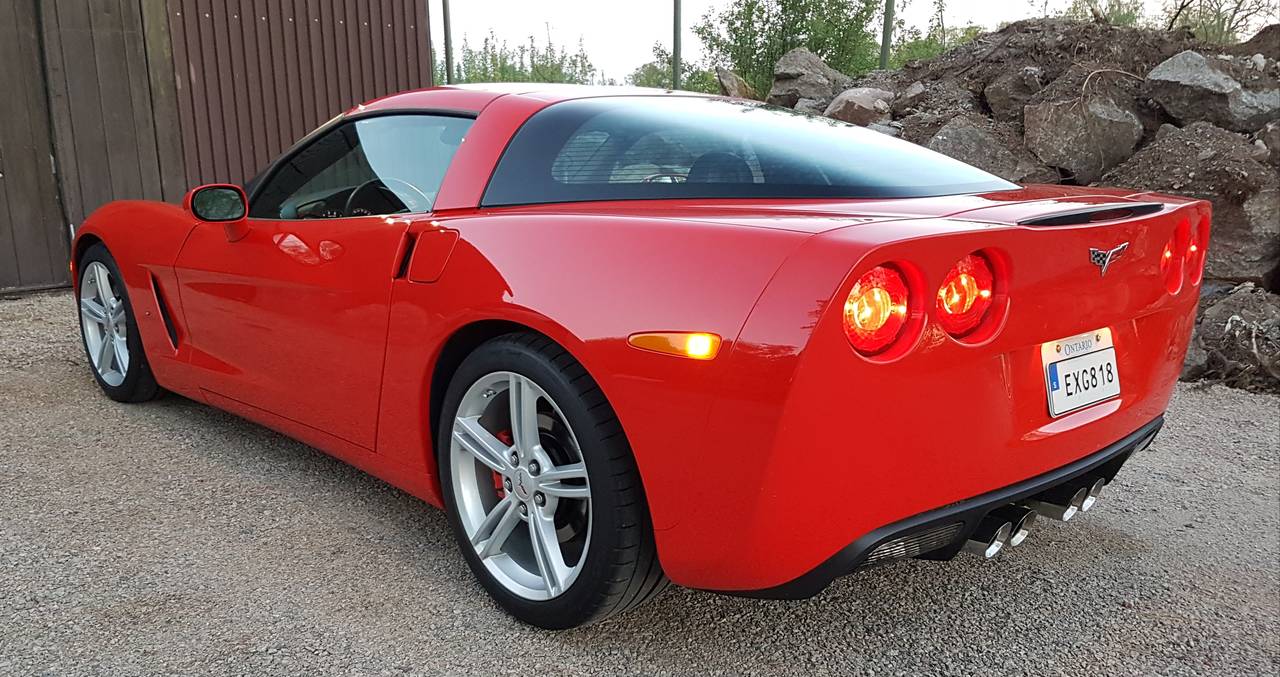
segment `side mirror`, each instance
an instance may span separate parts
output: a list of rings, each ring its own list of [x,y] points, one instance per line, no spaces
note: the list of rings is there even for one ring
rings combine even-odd
[[[198,187],[189,192],[184,201],[184,207],[194,216],[202,222],[223,224],[227,239],[233,242],[243,238],[248,234],[247,212],[247,197],[240,187],[228,184],[211,184]]]

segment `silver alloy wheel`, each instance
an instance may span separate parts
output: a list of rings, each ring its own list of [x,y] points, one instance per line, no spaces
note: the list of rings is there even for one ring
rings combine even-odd
[[[83,338],[93,367],[101,379],[113,388],[123,384],[129,365],[129,352],[127,342],[127,316],[122,292],[116,292],[119,285],[102,262],[94,261],[86,266],[82,274],[80,285],[80,309]]]
[[[468,540],[486,569],[511,593],[530,600],[547,600],[558,596],[570,587],[583,568],[590,543],[591,519],[591,497],[586,468],[576,437],[558,405],[541,387],[525,376],[510,372],[493,372],[475,381],[463,396],[453,424],[450,457],[451,480],[458,515]]]

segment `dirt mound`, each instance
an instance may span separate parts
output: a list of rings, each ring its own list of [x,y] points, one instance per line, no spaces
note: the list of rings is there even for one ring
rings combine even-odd
[[[1251,147],[1241,135],[1218,128],[1208,123],[1198,122],[1180,130],[1168,132],[1138,152],[1123,165],[1105,177],[1105,183],[1127,186],[1139,186],[1148,190],[1242,203],[1260,190],[1274,178],[1275,173],[1253,159]]]
[[[1097,68],[1124,71],[1140,77],[1160,62],[1182,51],[1202,47],[1188,31],[1157,31],[1059,19],[1031,19],[1013,23],[995,32],[984,35],[933,59],[909,62],[901,71],[877,71],[857,84],[864,86],[889,85],[888,89],[899,90],[913,82],[958,81],[977,97],[998,76],[1030,67],[1039,69],[1039,79],[1046,83],[1054,81],[1077,63],[1097,64]],[[932,112],[931,107],[920,106],[920,112]]]
[[[1198,122],[1162,135],[1104,178],[1104,183],[1139,187],[1159,192],[1183,194],[1210,200],[1214,206],[1212,240],[1206,265],[1206,276],[1211,279],[1238,281],[1273,280],[1280,251],[1280,181],[1274,168],[1258,162],[1254,156],[1255,148],[1244,136],[1218,128],[1206,122]]]
[[[1280,61],[1280,24],[1272,24],[1263,28],[1252,38],[1246,42],[1228,47],[1223,51],[1228,54],[1237,56],[1250,57],[1255,54],[1261,54],[1270,59]]]

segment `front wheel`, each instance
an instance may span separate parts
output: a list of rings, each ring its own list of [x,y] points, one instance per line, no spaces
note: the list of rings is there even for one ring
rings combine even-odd
[[[156,398],[162,392],[150,370],[127,291],[117,263],[102,243],[96,243],[88,248],[79,260],[78,269],[81,274],[77,290],[77,299],[82,337],[88,361],[95,380],[107,396],[119,402],[140,402]]]
[[[658,563],[650,519],[635,463],[618,421],[599,388],[575,360],[548,338],[514,333],[488,342],[471,354],[456,371],[445,398],[437,450],[444,501],[459,545],[472,571],[497,602],[522,621],[548,629],[575,627],[637,606],[664,589],[667,582]]]

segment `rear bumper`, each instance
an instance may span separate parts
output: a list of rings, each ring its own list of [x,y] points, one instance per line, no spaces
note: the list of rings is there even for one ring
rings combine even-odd
[[[967,538],[990,511],[1034,496],[1062,485],[1087,483],[1101,477],[1111,481],[1132,454],[1148,447],[1164,423],[1162,415],[1118,441],[1088,456],[1037,476],[993,491],[903,519],[876,529],[857,539],[808,572],[784,584],[763,589],[720,591],[731,595],[771,599],[804,599],[819,593],[835,579],[863,567],[912,556],[934,559],[949,559],[957,553]]]

